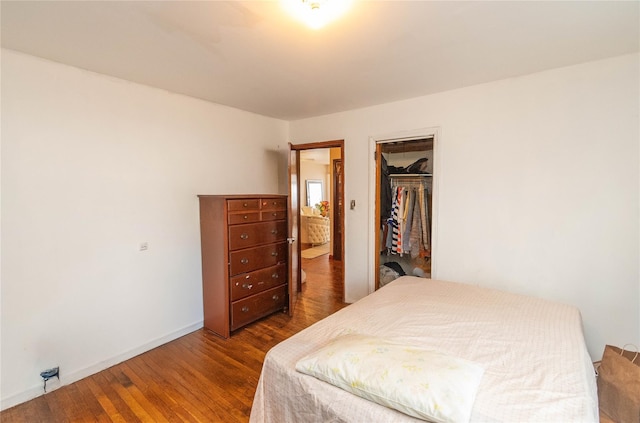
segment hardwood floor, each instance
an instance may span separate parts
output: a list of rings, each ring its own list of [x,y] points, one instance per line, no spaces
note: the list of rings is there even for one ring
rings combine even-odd
[[[303,259],[303,268],[308,276],[297,301],[294,318],[282,313],[277,313],[240,330],[227,341],[201,329],[96,374],[0,413],[1,423],[25,422],[247,422],[265,354],[273,346],[317,321],[346,306],[342,301],[343,292],[341,263],[329,259],[329,254],[313,259]]]

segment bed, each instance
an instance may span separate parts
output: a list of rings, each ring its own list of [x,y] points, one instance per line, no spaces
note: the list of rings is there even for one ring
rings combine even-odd
[[[585,344],[580,313],[576,308],[555,302],[458,283],[404,276],[353,304],[318,322],[272,348],[266,355],[251,411],[250,422],[408,422],[421,420],[360,397],[295,369],[297,361],[346,333],[365,334],[423,346],[436,351],[476,363],[484,369],[470,413],[470,422],[598,422],[598,411],[595,375]]]

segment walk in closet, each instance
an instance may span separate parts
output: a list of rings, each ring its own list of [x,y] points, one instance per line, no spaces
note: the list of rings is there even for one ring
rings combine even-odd
[[[378,248],[376,260],[377,275],[376,282],[376,289],[405,274],[429,278],[431,275],[433,209],[433,151],[434,139],[430,137],[417,139],[397,141],[381,141],[376,143],[376,165],[377,169],[376,206],[377,223],[376,234],[376,244]]]

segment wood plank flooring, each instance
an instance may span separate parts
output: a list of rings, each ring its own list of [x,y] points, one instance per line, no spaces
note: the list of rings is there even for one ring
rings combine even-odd
[[[1,423],[30,422],[247,422],[265,354],[274,345],[347,305],[342,302],[343,290],[342,264],[329,259],[329,254],[313,259],[303,259],[303,268],[307,275],[303,290],[297,301],[294,318],[278,312],[237,332],[229,340],[224,340],[204,330],[199,330],[98,373],[0,413]]]

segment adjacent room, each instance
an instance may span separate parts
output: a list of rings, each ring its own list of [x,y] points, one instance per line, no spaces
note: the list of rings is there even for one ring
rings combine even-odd
[[[640,3],[624,1],[553,2],[300,0],[274,1],[1,1],[0,125],[0,421],[357,421],[361,415],[368,421],[596,421],[604,415],[622,421],[619,410],[637,416],[639,404],[605,387],[609,354],[622,358],[640,344]],[[352,357],[364,343],[401,356],[412,347],[438,371],[452,366],[463,369],[463,384],[448,386],[464,399],[448,413],[444,404],[413,403],[419,396],[399,387],[399,399],[377,400],[356,389],[362,380],[339,381],[329,378],[336,349]],[[313,19],[302,23],[298,12]]]

